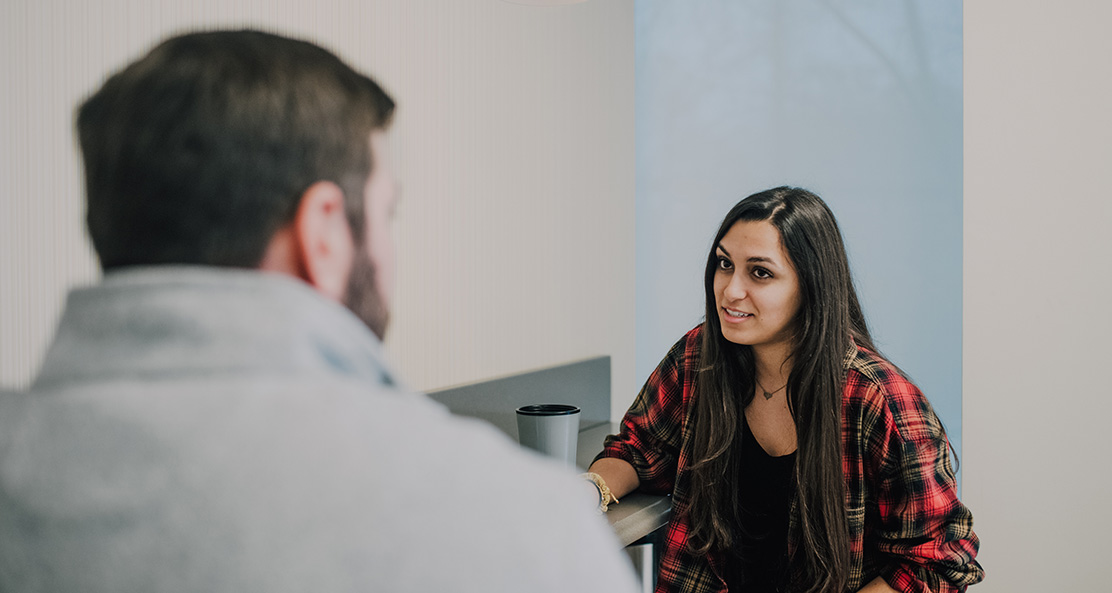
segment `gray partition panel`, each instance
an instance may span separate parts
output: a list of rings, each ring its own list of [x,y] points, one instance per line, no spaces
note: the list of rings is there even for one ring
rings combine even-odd
[[[515,409],[524,405],[544,403],[574,404],[581,409],[580,431],[609,422],[610,410],[610,356],[602,356],[581,361],[460,386],[429,392],[429,396],[447,406],[454,414],[480,418],[489,422],[515,440],[518,438]]]

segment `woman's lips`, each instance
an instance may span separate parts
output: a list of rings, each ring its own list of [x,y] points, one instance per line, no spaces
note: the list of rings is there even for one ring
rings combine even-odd
[[[740,323],[752,317],[754,315],[742,311],[723,307],[722,310],[724,313],[723,317],[725,321],[733,323]]]

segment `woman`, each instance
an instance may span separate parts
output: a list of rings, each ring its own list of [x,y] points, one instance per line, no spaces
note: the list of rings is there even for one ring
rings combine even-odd
[[[706,320],[679,340],[656,369],[623,420],[620,434],[611,436],[590,471],[606,503],[636,489],[673,495],[673,514],[662,552],[657,593],[687,591],[796,591],[832,593],[847,591],[960,591],[984,577],[974,558],[978,547],[970,512],[958,501],[944,429],[921,392],[874,348],[853,286],[841,234],[831,211],[821,199],[803,189],[780,187],[747,197],[727,214],[715,238],[705,270]]]

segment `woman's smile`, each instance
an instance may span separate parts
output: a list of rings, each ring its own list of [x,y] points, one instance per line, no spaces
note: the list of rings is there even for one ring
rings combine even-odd
[[[740,323],[753,317],[752,313],[746,313],[742,311],[728,308],[721,308],[724,313],[723,317],[723,321],[730,323]]]

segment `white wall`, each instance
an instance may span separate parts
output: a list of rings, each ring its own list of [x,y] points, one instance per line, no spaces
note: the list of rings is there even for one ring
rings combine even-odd
[[[1112,465],[1109,461],[1108,419],[1112,416],[1112,389],[1105,374],[1111,355],[1112,322],[1106,312],[1112,299],[1111,239],[1112,203],[1108,196],[1112,180],[1112,67],[1112,43],[1106,27],[1112,19],[1112,4],[1082,0],[1043,2],[1004,0],[965,1],[964,369],[964,499],[973,511],[987,577],[976,593],[1071,591],[1108,591],[1109,534],[1112,530]]]
[[[106,76],[171,32],[200,27],[249,26],[285,32],[321,42],[381,82],[400,104],[391,138],[403,192],[397,220],[400,271],[394,321],[386,346],[402,376],[415,388],[432,389],[602,354],[612,355],[614,392],[633,391],[633,268],[633,224],[633,0],[609,0],[554,7],[521,6],[497,0],[198,0],[190,2],[74,2],[67,0],[7,0],[0,4],[0,241],[0,386],[20,386],[31,378],[51,334],[66,288],[99,277],[83,229],[83,195],[72,133],[73,107]]]

